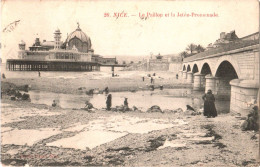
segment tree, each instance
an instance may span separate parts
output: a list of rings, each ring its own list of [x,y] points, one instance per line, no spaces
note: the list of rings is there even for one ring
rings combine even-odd
[[[123,61],[122,64],[126,64],[126,61]]]
[[[195,50],[199,53],[202,52],[206,51],[205,50],[205,48],[203,46],[199,45],[198,44]]]
[[[189,44],[186,48],[186,51],[190,52],[191,54],[195,51],[197,46],[194,44],[193,43]]]
[[[184,51],[180,53],[180,55],[182,59],[188,57],[189,53],[188,55],[188,52]]]
[[[181,57],[181,61],[184,61],[182,60],[190,55],[185,51],[184,51],[179,54]]]

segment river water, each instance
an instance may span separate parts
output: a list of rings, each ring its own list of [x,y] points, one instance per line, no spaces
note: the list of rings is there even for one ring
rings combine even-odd
[[[141,110],[146,111],[150,107],[154,105],[158,105],[162,110],[167,109],[173,110],[179,108],[186,109],[186,105],[189,105],[197,109],[203,108],[203,102],[202,98],[203,92],[198,92],[191,89],[169,89],[159,90],[157,89],[153,91],[122,92],[111,92],[112,98],[112,107],[123,105],[124,99],[125,97],[128,98],[129,108],[135,106]],[[95,108],[101,109],[106,107],[106,94],[101,94],[87,95],[83,93],[76,95],[57,93],[38,91],[31,91],[29,92],[31,99],[31,103],[41,104],[45,104],[51,106],[53,100],[57,100],[61,108],[79,109],[85,107],[85,101],[88,100],[93,104]],[[229,110],[229,101],[220,101],[216,100],[216,107],[219,113],[227,113]]]

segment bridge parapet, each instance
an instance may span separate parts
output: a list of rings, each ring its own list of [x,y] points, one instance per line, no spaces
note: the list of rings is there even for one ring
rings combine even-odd
[[[215,56],[219,55],[217,54],[221,55],[226,52],[238,49],[245,48],[250,46],[259,45],[259,39],[254,39],[256,40],[239,40],[232,42],[231,42],[220,47],[210,49],[200,53],[194,55],[186,58],[184,58],[183,62],[188,62],[203,58],[208,57],[213,55],[217,55]]]

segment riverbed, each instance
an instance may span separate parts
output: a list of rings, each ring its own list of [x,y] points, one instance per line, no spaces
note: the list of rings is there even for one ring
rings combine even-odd
[[[258,144],[258,134],[252,131],[242,132],[240,126],[244,119],[237,113],[229,113],[229,100],[222,101],[218,99],[215,104],[219,114],[217,118],[206,118],[202,115],[192,115],[185,113],[187,104],[199,111],[203,108],[202,96],[204,92],[193,91],[191,85],[185,84],[175,78],[175,74],[168,72],[156,72],[155,81],[155,90],[144,89],[150,86],[148,74],[153,72],[118,71],[119,77],[111,78],[110,71],[104,72],[77,73],[71,72],[66,73],[58,72],[41,72],[41,78],[37,72],[11,72],[17,76],[11,77],[11,73],[7,73],[7,79],[1,81],[4,89],[10,88],[8,83],[20,86],[30,85],[29,93],[32,101],[11,101],[9,96],[4,93],[1,103],[1,150],[2,163],[6,165],[55,166],[187,166],[257,166],[256,160]],[[123,104],[124,98],[128,98],[129,108],[134,106],[141,110],[122,113],[104,110],[107,95],[103,93],[90,95],[85,94],[90,89],[97,89],[102,90],[108,85],[112,98],[112,108]],[[157,113],[147,113],[146,110],[153,105],[157,105],[163,110],[167,109],[172,110],[180,108],[179,112]],[[92,103],[96,109],[90,113],[82,109],[85,105],[86,99]],[[60,108],[51,106],[53,100],[59,101]],[[163,85],[163,90],[158,89],[159,85]],[[146,81],[141,81],[144,75]]]

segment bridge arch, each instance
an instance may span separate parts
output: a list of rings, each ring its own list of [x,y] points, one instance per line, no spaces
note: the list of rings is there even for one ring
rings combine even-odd
[[[237,79],[238,77],[237,71],[231,63],[231,62],[224,60],[226,61],[222,61],[221,64],[218,65],[216,69],[217,69],[215,73],[216,78],[217,77],[226,78],[233,79]]]
[[[193,74],[194,73],[200,72],[199,71],[197,64],[194,64],[192,70]]]
[[[186,71],[186,67],[187,66],[183,65],[183,71]]]
[[[218,64],[217,65],[219,66],[216,66],[215,79],[215,86],[214,90],[216,94],[217,94],[221,97],[227,100],[228,99],[230,99],[231,93],[231,88],[230,81],[234,79],[238,79],[239,77],[237,71],[233,65],[232,62],[225,60]]]
[[[187,67],[187,72],[191,71],[191,68],[189,64]]]
[[[241,78],[241,74],[240,69],[238,65],[237,61],[230,56],[224,56],[220,58],[219,58],[217,62],[215,67],[216,71],[213,73],[213,77],[214,76],[218,77],[216,76],[220,74],[219,73],[217,74],[218,71],[221,64],[223,65],[222,63],[224,62],[228,62],[229,64],[229,65],[227,64],[223,64],[226,65],[228,65],[230,67],[230,65],[232,66],[235,71],[237,75],[237,78]],[[228,68],[227,66],[226,68]],[[232,70],[231,68],[230,70]]]
[[[212,74],[212,71],[208,63],[205,62],[202,66],[201,71],[200,69],[200,73],[205,75],[210,74]]]

